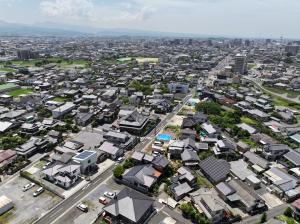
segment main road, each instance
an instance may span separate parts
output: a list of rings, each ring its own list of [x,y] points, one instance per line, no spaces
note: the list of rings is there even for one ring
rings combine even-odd
[[[71,196],[58,204],[47,213],[33,223],[38,224],[49,224],[54,222],[57,218],[62,216],[67,210],[77,204],[85,197],[96,188],[105,180],[109,178],[112,178],[113,174],[112,170],[114,166],[111,166],[105,171],[94,179],[87,185],[80,190],[79,190]],[[169,120],[180,111],[183,107],[194,94],[189,94],[182,100],[181,104],[178,104],[171,113],[169,113],[166,117],[162,119],[155,129],[154,129],[144,137],[144,140],[137,144],[133,150],[137,151],[141,151],[149,145],[153,141],[156,134],[160,131],[167,125]]]

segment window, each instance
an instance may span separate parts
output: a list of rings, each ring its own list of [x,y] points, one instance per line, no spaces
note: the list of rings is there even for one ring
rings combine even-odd
[[[91,160],[89,158],[88,163],[91,163]]]

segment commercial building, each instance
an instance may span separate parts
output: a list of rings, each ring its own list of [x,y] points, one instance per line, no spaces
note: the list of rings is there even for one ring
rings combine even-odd
[[[245,73],[247,70],[247,56],[243,54],[237,54],[235,57],[234,71],[237,73],[241,74],[241,75],[245,74]]]

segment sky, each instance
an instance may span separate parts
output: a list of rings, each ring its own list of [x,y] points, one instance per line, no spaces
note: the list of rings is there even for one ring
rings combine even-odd
[[[0,20],[13,23],[18,23],[33,24],[46,22],[70,24],[84,26],[90,26],[102,28],[123,28],[143,30],[208,35],[246,37],[269,37],[278,38],[282,36],[285,38],[300,38],[300,31],[299,27],[300,19],[300,0],[0,0]]]

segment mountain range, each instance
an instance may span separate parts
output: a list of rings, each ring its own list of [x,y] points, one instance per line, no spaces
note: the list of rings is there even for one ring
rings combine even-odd
[[[29,25],[27,24],[13,23],[9,23],[4,21],[0,21],[0,36],[108,36],[138,36],[161,37],[209,37],[207,36],[183,33],[175,33],[154,31],[140,30],[136,29],[112,28],[98,28],[94,27],[65,24],[60,23],[44,22]]]

